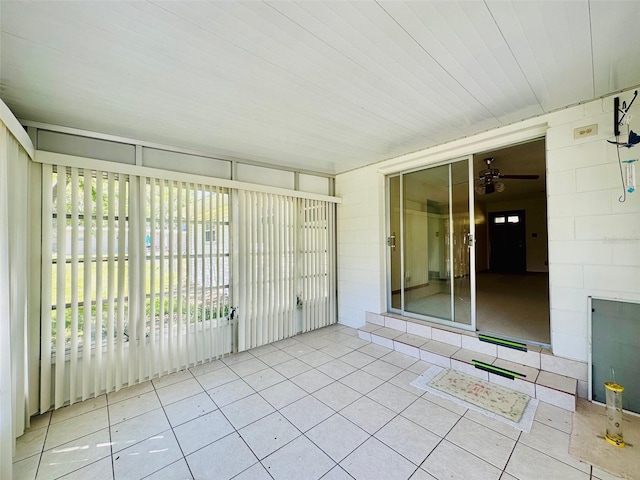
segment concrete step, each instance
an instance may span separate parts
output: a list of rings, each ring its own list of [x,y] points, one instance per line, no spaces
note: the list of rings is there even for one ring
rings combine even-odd
[[[391,322],[365,324],[358,332],[359,338],[442,367],[455,369],[482,379],[526,394],[532,397],[570,411],[575,411],[576,399],[578,395],[578,379],[541,369],[543,352],[540,347],[531,347],[525,352],[482,342],[473,334],[468,334],[434,325],[416,324],[393,318]],[[517,378],[512,379],[479,369],[473,365],[472,361],[477,361],[520,374]],[[550,363],[558,368],[558,362]]]

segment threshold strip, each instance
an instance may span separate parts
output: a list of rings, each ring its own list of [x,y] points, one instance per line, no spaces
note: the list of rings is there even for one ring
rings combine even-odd
[[[521,351],[527,352],[527,348],[526,344],[521,343],[507,340],[485,335],[480,334],[478,337],[480,341],[481,341]]]

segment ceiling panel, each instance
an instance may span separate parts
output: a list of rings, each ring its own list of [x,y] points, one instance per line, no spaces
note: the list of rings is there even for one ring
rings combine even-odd
[[[640,2],[608,2],[579,0],[563,2],[457,2],[325,1],[255,2],[1,2],[0,96],[20,118],[204,151],[220,158],[239,159],[327,173],[338,173],[482,131],[640,84],[640,63],[632,61],[640,52],[640,37],[633,20],[639,16]]]
[[[585,0],[567,1],[509,2],[489,0],[487,4],[491,13],[508,44],[512,53],[526,77],[543,109],[547,112],[594,97],[589,9],[589,2]]]

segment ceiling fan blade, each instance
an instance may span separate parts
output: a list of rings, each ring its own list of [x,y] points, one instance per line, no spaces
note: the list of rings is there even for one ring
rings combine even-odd
[[[499,174],[498,176],[499,178],[508,179],[528,179],[535,180],[533,179],[538,179],[541,177],[538,175],[513,175]]]

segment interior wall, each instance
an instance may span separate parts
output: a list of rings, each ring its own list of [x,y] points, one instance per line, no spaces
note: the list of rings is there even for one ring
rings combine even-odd
[[[547,197],[551,323],[551,341],[554,355],[586,362],[589,356],[587,304],[589,296],[640,301],[640,193],[629,194],[625,203],[617,201],[622,192],[616,147],[605,141],[613,138],[613,96],[611,96],[429,149],[342,174],[336,177],[336,190],[343,203],[338,205],[339,299],[339,322],[353,326],[364,324],[367,311],[378,313],[386,311],[385,287],[386,271],[384,175],[410,168],[415,168],[507,145],[520,135],[524,136],[546,125]],[[596,124],[598,134],[575,139],[574,130]],[[637,158],[638,151],[623,149],[620,153],[624,159]],[[640,115],[635,115],[631,128],[636,131],[640,129]],[[621,101],[629,100],[633,93],[629,91],[620,94]]]
[[[546,200],[546,196],[538,196],[538,197],[519,199],[513,201],[492,203],[486,204],[486,213],[516,210],[525,210],[526,232],[526,272],[548,272],[548,248]],[[490,246],[490,238],[487,230],[486,235],[486,241]]]

